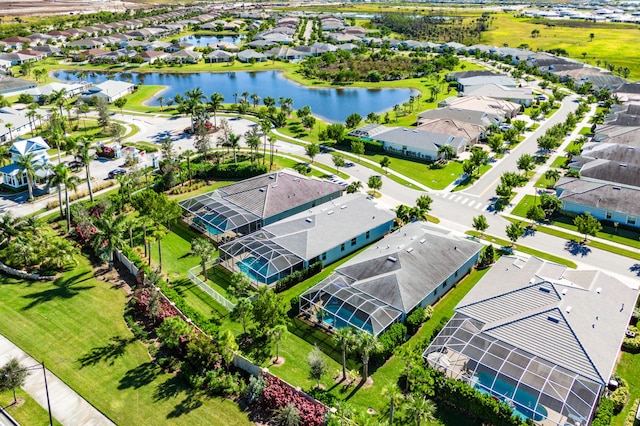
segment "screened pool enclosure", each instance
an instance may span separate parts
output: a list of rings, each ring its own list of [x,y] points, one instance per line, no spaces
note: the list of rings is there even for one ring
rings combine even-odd
[[[332,275],[300,296],[300,311],[310,319],[321,323],[331,330],[349,327],[354,327],[377,336],[383,332],[394,323],[402,319],[402,312],[350,285],[348,278],[340,275]]]
[[[423,354],[431,367],[441,371],[449,377],[464,381],[474,388],[506,403],[514,409],[514,413],[525,419],[530,417],[537,423],[545,425],[586,425],[591,418],[592,413],[599,400],[601,384],[551,362],[508,344],[481,331],[482,323],[457,312]]]

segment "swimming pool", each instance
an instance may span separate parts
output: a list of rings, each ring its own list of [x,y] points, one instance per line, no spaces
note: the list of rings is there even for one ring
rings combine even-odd
[[[205,228],[209,234],[214,235],[219,235],[223,233],[222,231],[221,231],[217,228],[213,226],[203,219],[199,217],[197,217],[193,219],[194,224],[195,223],[199,226]]]
[[[237,263],[237,267],[251,279],[255,281],[263,282],[270,277],[267,276],[268,265],[268,261],[265,259],[258,258],[250,256],[245,258]]]
[[[476,374],[473,387],[481,392],[486,393],[508,403],[512,402],[514,407],[513,410],[515,414],[519,416],[524,420],[530,418],[536,421],[544,420],[548,414],[546,408],[541,405],[537,405],[537,398],[524,390],[519,388],[517,390],[513,385],[493,376],[491,373],[482,371]]]
[[[351,326],[355,326],[364,330],[371,332],[373,332],[372,326],[364,320],[355,315],[353,311],[347,307],[336,302],[330,303],[324,306],[324,310],[328,312],[330,315],[325,315],[322,321],[327,324],[339,329]]]

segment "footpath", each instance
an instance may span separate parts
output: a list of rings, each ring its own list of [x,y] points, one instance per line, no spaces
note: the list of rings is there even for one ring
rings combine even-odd
[[[22,388],[40,405],[47,411],[47,395],[44,378],[45,373],[47,384],[52,416],[63,425],[76,426],[115,426],[115,424],[47,369],[44,374],[40,364],[8,339],[0,334],[0,365],[5,365],[11,358],[16,358],[22,367],[31,369]],[[0,415],[0,425],[3,425],[2,420],[4,416]]]

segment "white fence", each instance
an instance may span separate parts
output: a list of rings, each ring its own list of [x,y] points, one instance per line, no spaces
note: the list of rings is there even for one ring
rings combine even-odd
[[[235,305],[207,284],[197,277],[197,271],[201,270],[201,266],[196,266],[188,270],[188,276],[189,280],[200,287],[200,289],[209,295],[220,304],[226,308],[227,310],[232,311],[235,307]],[[205,268],[207,269],[214,265],[218,260],[205,264]]]

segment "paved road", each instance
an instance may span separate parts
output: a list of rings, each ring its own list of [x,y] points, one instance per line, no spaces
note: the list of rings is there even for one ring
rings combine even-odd
[[[50,371],[46,370],[47,381],[52,414],[61,424],[72,426],[114,426],[111,421],[74,391]],[[38,367],[38,362],[6,338],[0,334],[0,365],[5,365],[11,358],[16,358],[24,368],[36,366],[34,370],[30,372],[22,388],[40,405],[47,410],[47,397],[42,369]]]
[[[576,112],[578,105],[576,96],[567,96],[563,100],[559,109],[537,129],[528,136],[524,141],[519,144],[494,167],[482,176],[474,185],[462,192],[471,196],[478,197],[480,201],[489,202],[495,195],[495,190],[500,180],[502,173],[506,171],[513,171],[517,172],[517,161],[520,156],[524,154],[528,154],[535,155],[538,150],[537,145],[537,139],[545,133],[549,128],[558,123],[564,122],[569,112]]]

